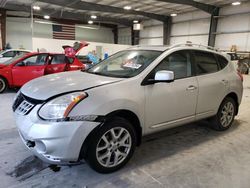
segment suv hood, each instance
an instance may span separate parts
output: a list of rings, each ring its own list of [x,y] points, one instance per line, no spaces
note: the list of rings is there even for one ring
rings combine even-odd
[[[96,75],[79,71],[74,71],[72,72],[67,72],[45,76],[35,79],[31,81],[26,84],[21,88],[21,92],[26,96],[34,99],[41,100],[45,100],[53,96],[64,93],[73,91],[86,90],[94,87],[98,87],[103,85],[112,83],[123,80],[123,78],[114,78]]]

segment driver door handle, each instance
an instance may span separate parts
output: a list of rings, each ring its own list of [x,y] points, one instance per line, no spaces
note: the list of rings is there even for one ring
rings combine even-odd
[[[190,91],[197,89],[197,87],[193,85],[191,85],[185,90]]]

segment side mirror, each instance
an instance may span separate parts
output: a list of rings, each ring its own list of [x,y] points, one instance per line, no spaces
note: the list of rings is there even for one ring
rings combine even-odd
[[[3,56],[4,55],[0,54],[0,58],[3,58]]]
[[[146,79],[140,84],[144,86],[145,85],[149,85],[161,82],[170,83],[168,82],[173,82],[174,80],[174,72],[172,71],[163,70],[156,72],[156,74],[154,75],[154,79],[152,78],[150,79]]]
[[[156,81],[154,82],[170,82],[174,81],[174,72],[172,71],[163,70],[161,71],[156,72],[154,80]]]

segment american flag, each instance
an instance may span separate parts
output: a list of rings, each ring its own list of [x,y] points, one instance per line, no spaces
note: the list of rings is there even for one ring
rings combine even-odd
[[[53,23],[52,27],[53,33],[53,39],[62,39],[71,40],[75,40],[75,25],[54,25]]]

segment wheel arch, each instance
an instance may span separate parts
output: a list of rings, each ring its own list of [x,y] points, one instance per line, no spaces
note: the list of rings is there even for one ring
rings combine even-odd
[[[137,115],[133,112],[129,110],[118,110],[114,111],[110,113],[105,116],[106,120],[112,119],[111,118],[116,116],[121,117],[129,121],[133,126],[136,132],[137,143],[136,143],[138,147],[141,143],[142,135],[142,127],[139,119]]]
[[[0,78],[1,78],[5,81],[7,85],[5,86],[8,88],[10,86],[7,78],[1,75],[0,74]]]
[[[238,113],[239,107],[239,103],[237,94],[234,92],[230,92],[232,93],[227,94],[224,99],[228,97],[232,98],[235,102],[236,104],[236,116]]]
[[[136,134],[136,144],[138,147],[141,143],[142,139],[142,127],[139,119],[137,115],[133,112],[129,110],[116,110],[112,112],[111,112],[106,115],[102,117],[102,122],[99,126],[95,127],[87,137],[82,145],[79,155],[79,160],[85,158],[87,153],[88,148],[88,144],[89,146],[93,134],[102,126],[103,126],[106,121],[108,121],[114,117],[121,117],[129,121],[133,126],[135,130]]]

